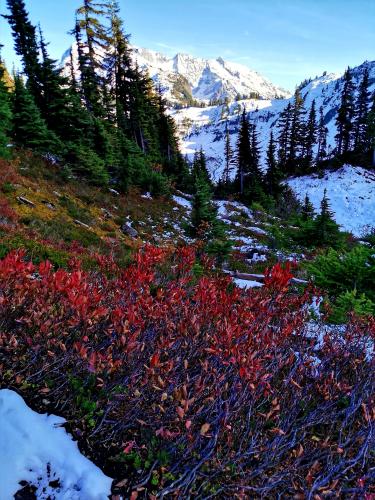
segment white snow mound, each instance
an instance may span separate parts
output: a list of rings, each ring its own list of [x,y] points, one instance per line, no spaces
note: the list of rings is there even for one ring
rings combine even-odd
[[[68,433],[61,427],[65,420],[54,415],[38,414],[30,409],[16,392],[5,389],[0,391],[0,500],[12,500],[16,492],[21,489],[20,481],[26,481],[29,485],[37,487],[36,498],[43,500],[49,499],[56,500],[106,500],[110,494],[112,480],[104,475],[102,471],[81,454],[76,443]],[[48,484],[53,481],[57,483],[59,487],[54,487]]]

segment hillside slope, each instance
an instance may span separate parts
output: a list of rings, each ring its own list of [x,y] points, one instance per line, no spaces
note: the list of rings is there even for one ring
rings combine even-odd
[[[302,202],[307,193],[316,210],[319,210],[320,203],[326,189],[336,221],[341,225],[344,230],[352,232],[356,236],[361,236],[375,226],[375,174],[367,170],[360,167],[353,167],[349,165],[345,165],[339,170],[332,172],[326,171],[323,177],[316,175],[293,178],[288,180],[288,184]]]

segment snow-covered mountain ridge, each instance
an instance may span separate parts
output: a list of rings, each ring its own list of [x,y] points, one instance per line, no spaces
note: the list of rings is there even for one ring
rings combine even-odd
[[[257,72],[243,65],[226,61],[222,58],[212,59],[197,58],[187,54],[177,54],[173,57],[168,57],[159,52],[133,46],[131,47],[133,60],[140,68],[147,71],[156,84],[162,88],[165,97],[171,106],[185,106],[193,104],[208,104],[213,101],[235,100],[235,99],[257,95],[262,99],[285,98],[291,96],[289,92],[275,85]],[[75,70],[78,71],[78,59],[77,48],[75,44],[62,57],[61,64],[63,68],[70,64],[70,52],[72,49]]]
[[[239,126],[240,117],[244,107],[248,112],[249,118],[257,126],[263,157],[269,140],[271,129],[277,137],[277,120],[284,109],[293,98],[286,99],[271,99],[265,100],[251,99],[243,100],[226,105],[214,106],[203,108],[192,107],[179,110],[173,110],[172,114],[179,127],[183,153],[191,157],[195,152],[201,148],[205,151],[212,174],[216,181],[221,176],[224,164],[224,144],[225,130],[227,125],[235,148]],[[315,99],[317,110],[322,106],[328,133],[327,141],[329,150],[334,148],[336,131],[335,120],[340,100],[343,83],[342,75],[335,73],[323,75],[312,80],[301,89],[301,93],[304,98],[307,111]],[[375,61],[371,61],[352,69],[353,81],[357,86],[362,78],[364,69],[368,66],[370,77],[370,92],[375,91]]]

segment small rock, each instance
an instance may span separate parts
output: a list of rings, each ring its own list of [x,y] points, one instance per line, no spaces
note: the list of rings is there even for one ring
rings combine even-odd
[[[21,203],[27,205],[31,207],[35,207],[35,204],[26,198],[21,196],[17,197],[17,200]]]
[[[87,229],[90,229],[90,226],[77,219],[76,220],[75,218],[74,223],[83,227]]]
[[[112,188],[109,188],[109,191],[113,194],[117,196],[121,195],[120,194],[119,192]]]
[[[42,203],[48,208],[52,210],[56,210],[56,206],[52,203],[46,200],[43,200]]]
[[[122,226],[121,229],[123,233],[133,238],[137,238],[138,236],[138,231],[133,228],[132,228],[130,224],[125,222]]]
[[[110,219],[114,217],[113,216],[107,209],[103,208],[101,208],[101,211],[106,219]]]

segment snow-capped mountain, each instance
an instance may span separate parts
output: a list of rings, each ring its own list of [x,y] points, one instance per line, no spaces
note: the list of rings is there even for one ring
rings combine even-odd
[[[227,98],[231,101],[239,97],[248,97],[257,93],[262,99],[283,98],[290,96],[289,92],[276,86],[263,76],[245,66],[235,63],[226,61],[220,57],[216,59],[208,59],[198,58],[185,54],[177,54],[170,59],[160,53],[146,49],[133,47],[134,57],[140,67],[147,70],[152,78],[162,86],[169,101],[173,103],[188,104],[194,100],[200,103],[206,103]]]
[[[133,61],[142,69],[147,71],[157,85],[161,87],[165,97],[172,106],[186,106],[194,104],[208,104],[214,101],[232,100],[257,95],[261,99],[286,98],[290,96],[289,92],[273,84],[265,77],[243,65],[225,61],[221,58],[215,59],[204,59],[185,54],[177,54],[173,57],[167,57],[161,53],[142,48],[132,47]],[[61,66],[66,68],[70,61],[70,52],[72,49],[75,68],[78,72],[78,61],[77,49],[75,45],[62,56]]]
[[[243,100],[226,105],[214,106],[203,108],[194,107],[178,110],[173,110],[172,114],[179,127],[182,143],[183,153],[191,156],[197,150],[201,148],[205,151],[214,180],[218,180],[221,175],[224,164],[224,144],[225,130],[228,125],[234,148],[238,133],[240,117],[244,108],[248,111],[250,120],[256,124],[259,134],[263,157],[268,143],[271,130],[277,135],[276,128],[279,115],[293,98],[285,99],[271,99],[265,100],[251,99]],[[305,108],[309,109],[314,98],[318,110],[322,105],[328,132],[327,142],[329,148],[334,148],[336,131],[335,122],[338,107],[340,102],[343,83],[342,74],[325,74],[310,81],[300,90],[305,102]],[[375,61],[366,62],[352,70],[353,80],[356,85],[360,82],[365,67],[369,67],[370,77],[370,91],[375,91]]]

